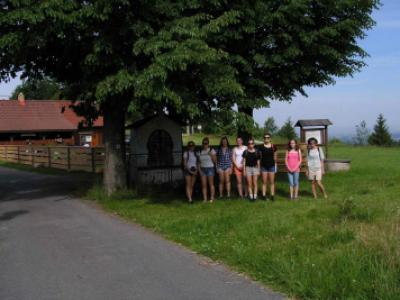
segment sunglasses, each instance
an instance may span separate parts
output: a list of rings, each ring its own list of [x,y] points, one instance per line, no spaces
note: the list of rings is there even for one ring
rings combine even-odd
[[[206,142],[201,143],[204,145],[208,145],[210,143]]]
[[[248,143],[248,145],[254,145],[254,143]]]
[[[265,139],[270,139],[272,137],[268,136],[264,136]]]
[[[187,146],[191,147],[194,147],[194,144],[190,144]]]

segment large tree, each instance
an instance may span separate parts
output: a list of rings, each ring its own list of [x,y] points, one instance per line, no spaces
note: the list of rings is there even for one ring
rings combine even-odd
[[[194,120],[216,109],[230,109],[236,104],[243,117],[238,117],[246,134],[246,125],[251,123],[252,109],[267,106],[271,100],[289,101],[296,93],[304,93],[305,86],[321,86],[334,83],[334,76],[348,76],[363,66],[362,60],[366,54],[356,43],[364,36],[364,31],[372,26],[371,12],[378,5],[378,0],[311,0],[227,1],[223,0],[157,1],[101,0],[93,1],[63,0],[36,1],[32,0],[0,0],[0,81],[20,73],[29,78],[48,76],[69,87],[82,102],[81,111],[89,118],[94,118],[100,114],[104,115],[104,130],[106,157],[104,183],[109,193],[126,186],[124,139],[125,118],[127,110],[146,112],[167,108],[170,113],[187,120]]]

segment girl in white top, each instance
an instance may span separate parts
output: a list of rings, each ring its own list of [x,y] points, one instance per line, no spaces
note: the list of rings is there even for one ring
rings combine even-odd
[[[215,188],[214,184],[215,166],[217,158],[216,159],[216,154],[215,150],[209,147],[209,140],[206,136],[202,142],[202,149],[197,153],[198,159],[198,167],[201,178],[203,199],[203,202],[207,202],[208,198],[207,188],[209,185],[210,193],[210,202],[213,202],[215,197]]]
[[[243,188],[244,188],[244,196],[247,197],[247,189],[243,187],[243,184],[246,181],[243,181],[244,174],[243,169],[243,155],[244,151],[248,148],[243,144],[243,140],[241,137],[237,137],[236,141],[237,145],[233,150],[232,153],[232,160],[234,172],[236,177],[238,194],[242,199],[243,197]]]
[[[192,198],[193,190],[196,179],[197,173],[197,158],[196,154],[194,150],[195,148],[195,144],[193,141],[189,141],[187,145],[187,151],[184,152],[183,157],[183,164],[185,180],[185,185],[186,195],[188,199],[188,201],[191,205],[193,203]]]
[[[328,197],[324,187],[322,183],[322,177],[325,172],[324,164],[325,156],[322,148],[319,148],[317,139],[311,137],[308,141],[307,169],[306,175],[312,183],[312,192],[315,199],[317,198],[317,185],[321,192],[324,196],[324,199]]]

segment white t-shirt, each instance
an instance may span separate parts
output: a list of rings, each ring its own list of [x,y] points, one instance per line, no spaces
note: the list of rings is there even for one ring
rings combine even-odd
[[[185,151],[183,155],[183,159],[186,161],[186,165],[187,169],[191,169],[193,167],[197,168],[197,162],[196,153],[195,155],[194,151]]]
[[[248,147],[243,145],[240,149],[238,146],[233,149],[233,159],[236,165],[240,166],[243,162],[243,154],[244,152],[247,148]]]
[[[321,169],[321,160],[324,160],[325,158],[324,153],[322,147],[321,149],[320,147],[318,152],[318,148],[314,149],[310,149],[308,153],[307,160],[308,167],[310,171],[320,171]]]
[[[212,160],[211,155],[215,155],[216,153],[214,149],[209,148],[206,150],[202,149],[202,150],[198,152],[198,155],[200,163],[200,167],[203,168],[210,168],[214,167],[214,163]]]

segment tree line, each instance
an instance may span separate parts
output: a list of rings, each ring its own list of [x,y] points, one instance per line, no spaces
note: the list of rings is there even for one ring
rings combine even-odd
[[[353,139],[353,144],[361,146],[367,145],[384,146],[392,146],[398,144],[400,145],[400,141],[395,141],[390,133],[389,128],[384,117],[382,113],[378,115],[378,116],[372,132],[368,129],[366,121],[364,120],[361,121],[360,124],[356,125],[356,133]]]

